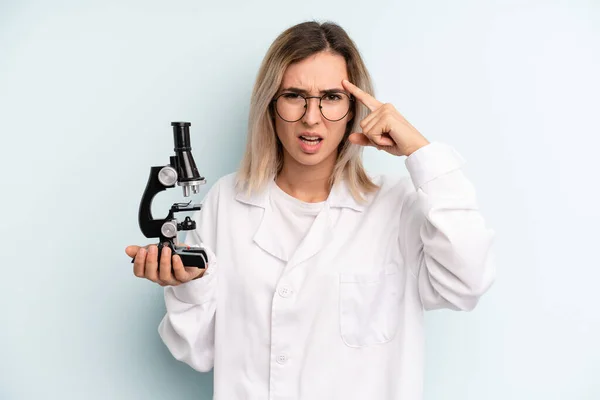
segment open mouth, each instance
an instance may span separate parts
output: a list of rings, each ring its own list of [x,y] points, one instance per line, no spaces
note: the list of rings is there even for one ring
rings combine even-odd
[[[315,136],[301,136],[299,137],[301,141],[309,145],[315,145],[321,142],[323,139],[319,137]]]

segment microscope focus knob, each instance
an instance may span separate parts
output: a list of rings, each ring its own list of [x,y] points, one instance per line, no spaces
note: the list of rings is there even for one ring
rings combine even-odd
[[[162,225],[161,230],[161,234],[167,238],[171,238],[176,237],[177,233],[177,225],[176,221],[167,221]]]
[[[158,178],[159,182],[165,186],[169,187],[174,185],[177,182],[178,176],[177,172],[173,167],[169,166],[165,166],[159,171]]]

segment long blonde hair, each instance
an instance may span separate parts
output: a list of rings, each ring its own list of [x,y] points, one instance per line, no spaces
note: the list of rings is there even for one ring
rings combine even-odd
[[[237,177],[237,186],[244,189],[249,194],[261,189],[280,172],[283,165],[283,150],[275,132],[272,114],[271,101],[281,85],[284,73],[289,65],[301,61],[314,54],[325,51],[340,55],[345,58],[349,80],[367,93],[373,94],[371,78],[356,46],[344,29],[332,22],[319,23],[315,21],[307,21],[288,28],[277,37],[268,50],[259,69],[251,97],[246,148]],[[348,139],[349,134],[359,128],[360,121],[368,115],[369,110],[357,101],[353,101],[352,120],[348,122],[344,136],[338,148],[338,156],[329,182],[331,186],[345,178],[352,196],[359,202],[365,201],[363,194],[375,191],[379,188],[368,176],[362,164],[362,146],[352,144]]]

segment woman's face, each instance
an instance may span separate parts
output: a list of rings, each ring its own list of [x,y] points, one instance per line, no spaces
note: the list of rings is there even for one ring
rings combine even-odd
[[[286,94],[277,100],[278,111],[286,111],[285,106],[293,114],[295,109],[301,114],[303,110],[304,100],[296,95],[311,96],[319,96],[328,95],[322,104],[325,113],[329,119],[325,119],[319,108],[319,98],[309,98],[306,112],[302,118],[295,122],[285,121],[297,119],[299,115],[291,118],[282,113],[286,120],[282,118],[277,112],[274,113],[276,133],[283,146],[284,165],[291,163],[296,163],[303,166],[334,165],[337,154],[337,148],[343,138],[347,123],[352,118],[352,113],[348,112],[343,118],[334,122],[330,119],[337,119],[343,116],[348,107],[348,97],[344,97],[345,90],[342,85],[342,79],[348,79],[346,64],[343,57],[326,52],[321,52],[288,67],[284,74],[282,83],[276,95]],[[347,108],[340,113],[340,108]]]

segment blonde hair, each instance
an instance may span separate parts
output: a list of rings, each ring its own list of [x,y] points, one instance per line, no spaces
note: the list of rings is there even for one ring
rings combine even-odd
[[[275,132],[272,114],[271,101],[281,85],[284,73],[289,65],[303,60],[319,52],[328,52],[340,55],[345,58],[349,81],[368,93],[374,94],[370,76],[355,44],[345,31],[337,24],[331,22],[319,23],[311,20],[290,27],[278,36],[267,51],[257,75],[252,94],[249,114],[246,150],[237,174],[237,186],[246,190],[248,194],[261,189],[280,172],[283,165],[283,150]],[[349,134],[358,130],[360,121],[369,114],[369,110],[358,101],[353,101],[352,120],[348,122],[344,136],[338,148],[338,156],[329,182],[331,187],[345,178],[352,196],[359,202],[365,201],[363,194],[375,191],[379,188],[368,176],[362,164],[362,146],[352,144],[348,139]]]

